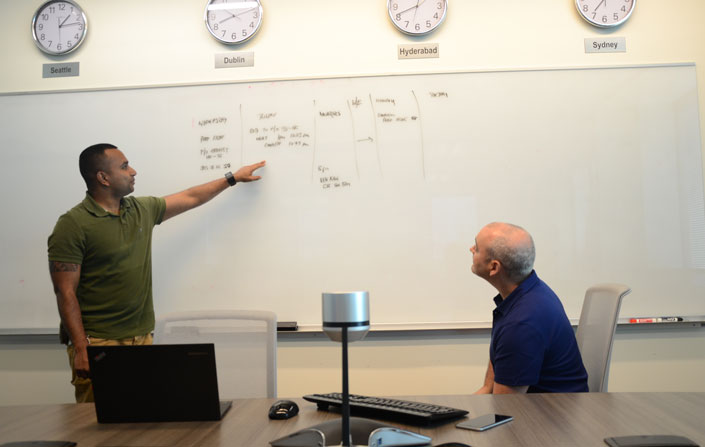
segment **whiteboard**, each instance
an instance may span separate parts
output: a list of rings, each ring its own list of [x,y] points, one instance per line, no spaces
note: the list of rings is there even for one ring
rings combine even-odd
[[[77,169],[80,150],[96,142],[110,142],[121,148],[137,171],[135,194],[163,196],[215,178],[246,163],[267,159],[261,182],[237,185],[206,205],[155,227],[153,247],[154,296],[156,314],[179,310],[240,308],[273,310],[280,320],[295,320],[301,325],[320,324],[320,298],[323,291],[369,290],[372,324],[403,323],[414,325],[491,321],[493,288],[470,272],[470,247],[479,228],[491,221],[507,221],[522,225],[533,234],[537,248],[536,272],[560,295],[570,318],[578,318],[585,289],[594,283],[621,282],[634,290],[624,303],[621,315],[705,315],[705,215],[695,65],[402,75],[13,95],[0,96],[0,142],[5,160],[2,177],[3,255],[0,327],[6,331],[57,328],[58,316],[47,268],[46,241],[58,216],[82,200],[85,187]]]

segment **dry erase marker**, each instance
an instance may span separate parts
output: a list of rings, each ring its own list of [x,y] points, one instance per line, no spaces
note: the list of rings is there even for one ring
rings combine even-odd
[[[634,318],[630,319],[630,323],[651,323],[672,322],[676,322],[683,321],[683,317],[655,317],[653,318]]]

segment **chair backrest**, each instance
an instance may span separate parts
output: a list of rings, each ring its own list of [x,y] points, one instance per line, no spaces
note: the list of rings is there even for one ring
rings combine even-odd
[[[263,311],[228,310],[198,311],[171,313],[157,318],[154,336],[154,344],[207,343],[214,343],[215,347],[219,394],[222,399],[266,397],[277,397],[276,338],[276,316],[273,312]]]
[[[577,342],[588,376],[588,387],[590,392],[606,392],[607,390],[609,368],[614,335],[622,299],[626,295],[632,291],[628,286],[617,284],[600,284],[589,288],[586,292],[576,334]]]

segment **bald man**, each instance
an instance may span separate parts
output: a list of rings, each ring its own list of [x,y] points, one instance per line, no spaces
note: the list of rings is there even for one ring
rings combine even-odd
[[[499,293],[493,298],[497,306],[493,313],[493,322],[490,349],[490,358],[484,384],[475,394],[498,394],[536,392],[588,392],[587,375],[578,348],[574,332],[558,297],[537,275],[533,269],[535,250],[533,240],[527,231],[518,226],[505,223],[491,223],[480,230],[471,249],[473,256],[472,272],[489,282]]]

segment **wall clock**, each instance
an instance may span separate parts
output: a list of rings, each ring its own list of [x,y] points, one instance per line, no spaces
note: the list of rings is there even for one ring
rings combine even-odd
[[[576,0],[576,6],[581,16],[589,23],[594,26],[602,28],[610,28],[618,26],[628,20],[635,7],[636,0]]]
[[[238,44],[246,41],[251,38],[257,32],[261,25],[263,9],[259,0],[209,0],[206,7],[205,14],[205,20],[206,26],[210,33],[219,41],[226,44]]]
[[[85,14],[80,6],[72,0],[49,0],[38,8],[33,17],[31,26],[33,38],[38,47],[45,53],[53,55],[63,55],[71,52],[80,46],[86,36],[87,28],[87,20]]]
[[[418,36],[427,34],[438,28],[445,18],[447,11],[447,0],[388,0],[387,4],[389,16],[392,22],[398,30],[406,34]]]

